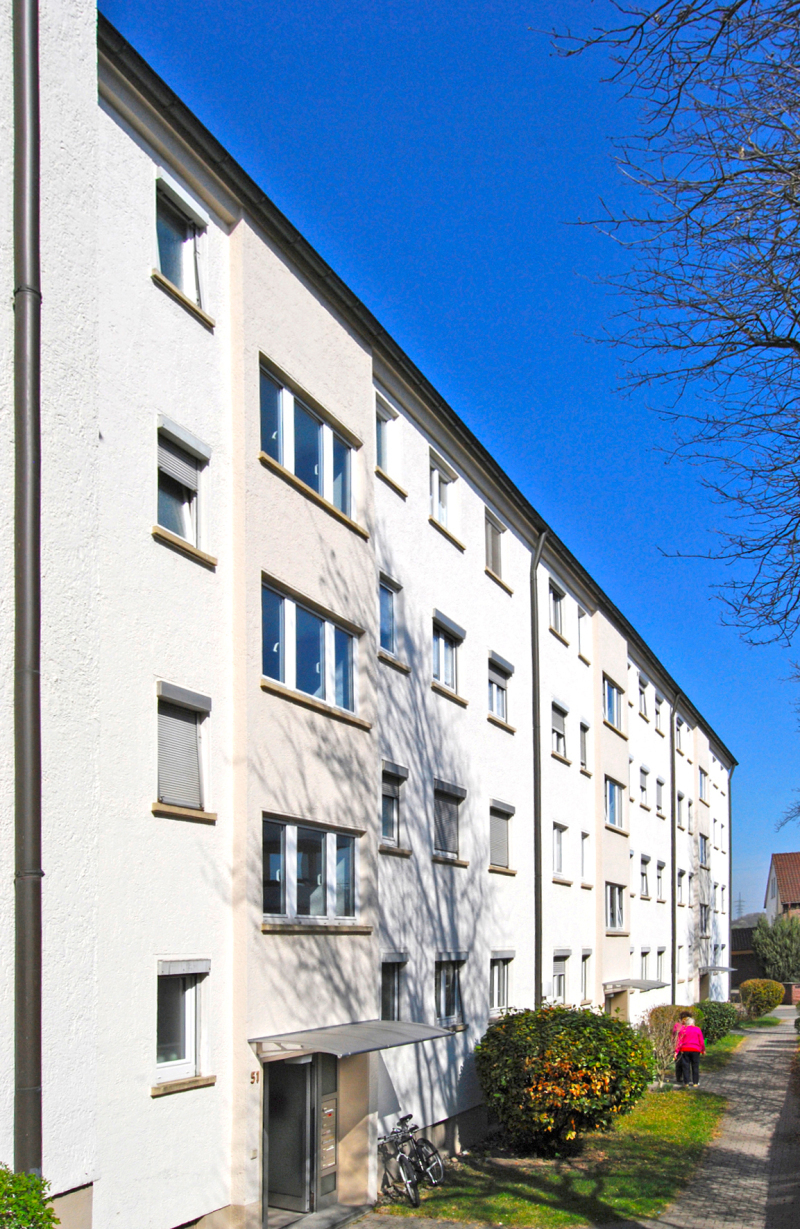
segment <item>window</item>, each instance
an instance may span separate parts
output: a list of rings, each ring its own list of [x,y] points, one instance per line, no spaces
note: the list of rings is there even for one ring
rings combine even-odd
[[[612,827],[623,828],[623,793],[622,786],[611,778],[605,777],[605,822]]]
[[[676,750],[682,753],[682,745],[683,721],[679,718],[677,718],[675,724],[675,740]]]
[[[701,800],[707,800],[708,795],[707,788],[707,772],[701,768],[699,770],[699,796]]]
[[[381,1020],[400,1020],[400,977],[401,963],[397,961],[384,961],[381,965]]]
[[[515,668],[495,653],[490,653],[488,664],[488,712],[504,723],[508,721],[508,714],[507,693],[509,680]]]
[[[678,791],[677,798],[677,824],[678,828],[683,829],[684,827],[684,794]]]
[[[718,822],[715,817],[712,822],[713,824],[713,844],[715,848],[718,848]]]
[[[719,885],[715,882],[712,887],[712,908],[716,911],[718,907],[718,887]]]
[[[552,751],[563,758],[566,758],[566,734],[565,730],[566,714],[561,708],[554,704],[551,711],[552,713],[551,721],[552,731]]]
[[[684,904],[684,890],[685,870],[678,870],[677,875],[677,902],[680,906]]]
[[[649,949],[641,949],[641,962],[640,969],[641,967],[640,975],[642,980],[647,981],[649,977]]]
[[[710,933],[710,909],[708,905],[701,903],[699,907],[700,921],[700,932],[703,937],[708,937]]]
[[[588,625],[588,617],[586,611],[582,608],[578,606],[577,615],[578,643],[578,654],[585,660],[589,660],[590,640],[590,631]]]
[[[553,999],[558,1003],[565,1003],[566,997],[567,957],[554,957],[553,964]]]
[[[774,875],[770,882],[770,898],[773,899],[777,896],[777,886],[776,879]]]
[[[262,859],[263,911],[265,915],[290,919],[301,918],[318,919],[355,918],[357,913],[356,838],[344,833],[286,823],[265,815],[262,820]]]
[[[694,830],[693,811],[693,801],[689,798],[687,801],[687,825],[689,834],[693,834]]]
[[[201,245],[209,220],[207,216],[171,178],[160,172],[157,182],[156,197],[156,232],[159,273],[200,308],[204,307],[201,282]]]
[[[493,957],[490,961],[490,1014],[498,1014],[509,1006],[509,967],[511,962],[510,958],[499,958]]]
[[[293,689],[349,711],[355,710],[354,677],[354,637],[335,624],[264,584],[262,590],[262,671],[264,676],[283,683]]]
[[[664,874],[665,864],[662,862],[657,862],[657,880],[656,884],[657,890],[657,897],[660,901],[664,899]]]
[[[660,947],[657,951],[656,970],[656,978],[659,982],[664,980],[664,963],[665,949]]]
[[[695,878],[694,874],[690,872],[688,876],[688,905],[691,906],[694,904],[694,886]]]
[[[376,393],[376,465],[385,473],[391,474],[395,468],[395,459],[393,455],[395,439],[395,429],[394,424],[399,416],[398,411],[389,404],[388,400]]]
[[[664,782],[662,778],[657,778],[656,785],[656,809],[658,814],[663,816],[664,812],[664,798],[663,794],[664,790]]]
[[[638,696],[639,712],[642,717],[647,717],[647,681],[640,674],[638,685]]]
[[[550,628],[563,637],[563,610],[564,594],[551,584],[549,588],[550,618]]]
[[[380,647],[390,654],[395,655],[394,591],[385,584],[380,584]]]
[[[589,864],[589,842],[590,838],[588,833],[581,833],[581,878],[584,882],[588,880]]]
[[[465,631],[437,611],[434,616],[433,631],[433,679],[453,691],[457,691],[457,649],[465,635]]]
[[[603,685],[604,701],[604,716],[606,721],[616,729],[622,730],[622,691],[608,678],[604,677]]]
[[[158,525],[193,545],[197,546],[197,516],[198,460],[159,431],[158,444],[158,505],[157,509]]]
[[[722,853],[726,852],[725,847],[725,827],[724,823],[720,823],[720,849]]]
[[[442,464],[435,460],[432,455],[430,467],[430,517],[443,526],[447,528],[450,517],[450,487],[453,480],[451,474],[447,472]]]
[[[381,820],[381,838],[383,844],[394,846],[399,845],[400,808],[404,783],[408,776],[408,770],[384,759],[382,775]]]
[[[583,953],[581,960],[581,1001],[585,1003],[591,998],[590,991],[590,965],[591,953]]]
[[[606,883],[606,925],[608,930],[622,930],[624,925],[624,888],[620,885]]]
[[[505,804],[494,803],[490,808],[490,865],[505,868],[510,867],[509,854],[509,836],[510,820],[514,808],[506,808]]]
[[[200,727],[211,710],[211,698],[162,681],[157,685],[158,703],[158,801],[169,805],[197,810],[204,808]]]
[[[721,912],[725,915],[726,909],[726,885],[721,885],[720,892],[721,893],[720,904]]]
[[[643,767],[640,770],[640,805],[647,807],[648,805],[648,780],[649,770]]]
[[[442,959],[435,962],[435,987],[437,1023],[442,1027],[452,1027],[461,1024],[463,1020],[460,986],[460,969],[464,960]]]
[[[466,789],[434,779],[434,849],[436,853],[458,858],[459,849],[459,807],[466,795]]]
[[[662,697],[656,695],[654,703],[655,729],[660,732],[663,732],[662,719],[662,708],[663,702]]]
[[[650,858],[644,855],[641,859],[640,882],[640,892],[642,897],[649,898],[650,893],[649,888],[649,868]]]
[[[564,826],[559,824],[553,824],[553,873],[557,875],[561,875],[563,871],[563,842],[564,834],[566,830]]]
[[[160,974],[157,980],[157,1080],[162,1083],[167,1081],[190,1078],[198,1073],[197,1055],[198,1011],[197,974],[182,975]],[[180,962],[161,962],[167,966],[176,965]]]
[[[588,773],[588,738],[589,728],[586,724],[582,723],[580,725],[580,766],[583,771]]]
[[[502,536],[504,529],[496,519],[487,512],[485,518],[486,567],[497,577],[502,577]]]
[[[262,367],[260,379],[261,452],[288,469],[309,488],[348,517],[352,515],[351,502],[351,446],[330,424],[322,419],[299,398]]]
[[[706,869],[709,865],[709,855],[710,849],[708,837],[700,833],[699,840],[699,853],[700,865]]]
[[[676,960],[676,975],[678,978],[682,978],[683,972],[683,952],[684,950],[682,945],[677,947]]]

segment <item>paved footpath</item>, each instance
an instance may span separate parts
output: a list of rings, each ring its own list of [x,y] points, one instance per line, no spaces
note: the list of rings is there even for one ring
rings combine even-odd
[[[793,1086],[790,1066],[797,1042],[794,1008],[780,1008],[774,1013],[782,1018],[781,1026],[753,1031],[723,1069],[704,1079],[701,1066],[701,1087],[729,1098],[720,1136],[709,1147],[700,1168],[674,1204],[656,1220],[622,1221],[595,1229],[800,1229],[800,1098]],[[397,1217],[369,1214],[359,1221],[356,1229],[398,1229]],[[417,1217],[405,1222],[412,1229],[452,1229],[453,1223]],[[677,1097],[694,1095],[689,1091],[674,1092]]]

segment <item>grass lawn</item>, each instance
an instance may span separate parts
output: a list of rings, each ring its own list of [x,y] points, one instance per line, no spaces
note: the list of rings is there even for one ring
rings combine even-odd
[[[716,1072],[728,1062],[732,1055],[744,1040],[744,1035],[740,1033],[730,1033],[722,1039],[707,1047],[706,1055],[701,1058],[701,1080],[704,1073]]]
[[[741,1022],[741,1027],[746,1028],[773,1027],[782,1023],[778,1017],[768,1015],[751,1021],[746,1020]]]
[[[474,1152],[448,1165],[443,1187],[421,1189],[422,1205],[414,1210],[400,1196],[375,1210],[385,1213],[541,1229],[590,1223],[602,1225],[620,1219],[659,1215],[686,1182],[715,1131],[726,1105],[723,1098],[699,1090],[648,1092],[632,1113],[620,1120],[615,1130],[586,1137],[575,1155],[552,1159],[520,1158]]]

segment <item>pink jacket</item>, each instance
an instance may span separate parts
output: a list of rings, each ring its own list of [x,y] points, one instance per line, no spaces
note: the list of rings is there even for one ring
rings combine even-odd
[[[705,1044],[702,1030],[696,1025],[685,1025],[678,1030],[675,1043],[676,1054],[684,1051],[705,1053]]]

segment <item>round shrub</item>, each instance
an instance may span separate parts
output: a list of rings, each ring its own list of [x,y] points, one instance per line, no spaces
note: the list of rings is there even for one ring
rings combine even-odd
[[[504,1128],[510,1146],[521,1151],[551,1146],[574,1138],[577,1134],[609,1126],[617,1116],[630,1110],[642,1096],[652,1076],[653,1062],[650,1041],[622,1021],[596,1012],[556,1006],[510,1012],[489,1026],[475,1053],[477,1072],[486,1102]]]
[[[749,1019],[755,1019],[771,1011],[783,1001],[785,990],[782,983],[766,979],[751,979],[741,983],[740,990],[742,1001]]]
[[[47,1199],[49,1185],[46,1181],[31,1174],[17,1173],[13,1172],[5,1165],[0,1162],[0,1225],[5,1229],[48,1229],[60,1223]]]
[[[704,1000],[692,1009],[696,1014],[701,1014],[704,1022],[701,1026],[703,1030],[706,1043],[713,1044],[726,1036],[739,1021],[739,1012],[733,1003],[709,1000]]]
[[[649,1010],[642,1021],[640,1028],[650,1041],[653,1049],[656,1078],[662,1082],[668,1079],[674,1070],[675,1052],[675,1027],[682,1013],[691,1012],[696,1022],[700,1027],[704,1027],[703,1011],[698,1007],[693,1007],[667,1004],[654,1007]]]

